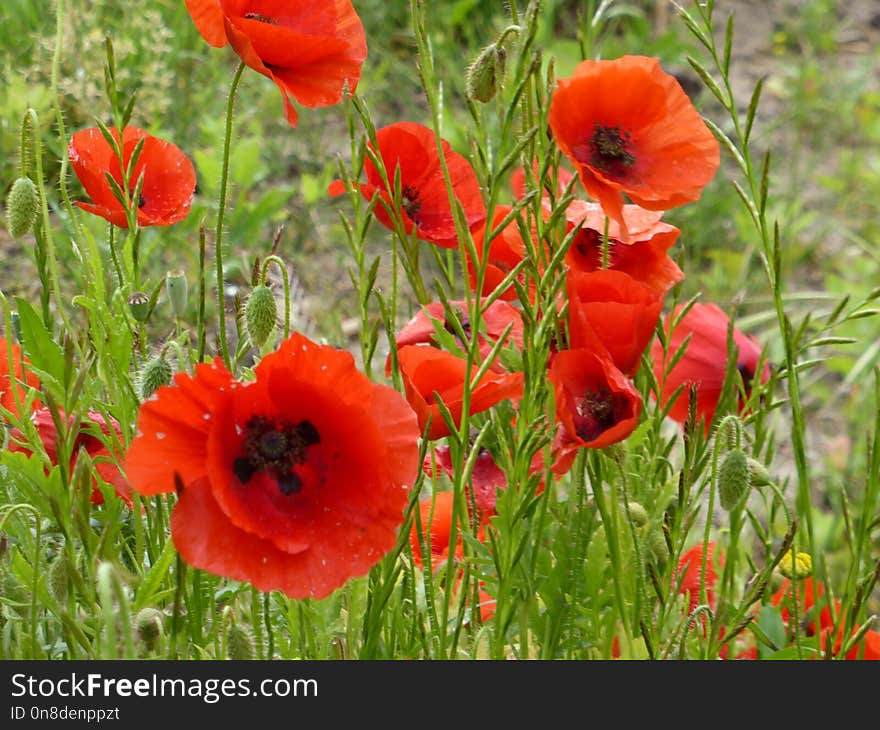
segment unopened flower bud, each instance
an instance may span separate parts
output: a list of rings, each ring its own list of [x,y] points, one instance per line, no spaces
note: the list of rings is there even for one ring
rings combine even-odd
[[[277,306],[274,295],[269,287],[264,284],[260,284],[253,289],[245,306],[245,323],[249,339],[255,347],[262,348],[272,333],[275,326],[277,315]]]
[[[236,660],[254,660],[256,655],[253,636],[247,628],[237,623],[229,626],[227,637],[227,652],[229,659]]]
[[[649,516],[644,506],[636,502],[628,502],[627,507],[631,520],[636,527],[641,527],[648,523]]]
[[[164,356],[160,355],[153,358],[146,363],[140,373],[140,395],[142,400],[148,399],[160,387],[170,384],[173,372],[171,366]]]
[[[31,231],[36,220],[39,207],[39,194],[33,181],[28,177],[20,177],[14,183],[7,199],[7,225],[10,235],[14,238],[18,238]]]
[[[669,549],[662,529],[657,528],[649,533],[648,540],[648,547],[651,556],[655,562],[662,565],[669,559]]]
[[[470,99],[484,103],[488,102],[493,98],[504,78],[506,61],[506,52],[504,48],[493,43],[482,50],[465,72],[465,92]]]
[[[185,273],[181,270],[176,270],[166,273],[166,292],[171,303],[175,317],[180,318],[184,316],[187,310],[188,288],[188,283]]]
[[[60,552],[52,562],[49,567],[47,575],[47,583],[49,590],[56,600],[60,603],[66,602],[71,582],[69,568],[65,555]]]
[[[802,552],[795,553],[791,548],[782,558],[778,566],[779,572],[787,578],[804,578],[808,576],[812,573],[812,561],[811,557],[808,553]]]
[[[722,508],[728,511],[732,510],[749,491],[751,486],[748,460],[744,452],[738,449],[727,452],[718,472],[718,482],[720,501]]]
[[[128,296],[128,302],[132,316],[137,322],[145,322],[150,312],[150,299],[148,295],[143,292],[137,291]]]
[[[136,634],[140,641],[148,651],[156,647],[159,637],[163,634],[164,618],[163,613],[157,609],[152,607],[146,607],[137,613],[134,621]]]

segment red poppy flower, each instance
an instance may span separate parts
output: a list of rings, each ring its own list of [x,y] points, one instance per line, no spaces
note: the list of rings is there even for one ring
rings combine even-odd
[[[173,385],[160,388],[140,409],[137,432],[124,465],[134,489],[148,496],[182,487],[172,518],[172,537],[179,552],[189,564],[215,574],[250,582],[262,591],[279,590],[294,598],[324,597],[351,578],[362,575],[394,546],[407,502],[407,490],[418,473],[418,429],[414,415],[401,396],[388,386],[373,384],[355,368],[352,354],[316,344],[296,333],[256,366],[254,382],[237,383],[219,360],[197,366],[194,377],[178,373]]]
[[[662,296],[673,286],[684,279],[684,274],[667,253],[681,232],[674,226],[661,222],[662,212],[646,210],[634,205],[624,205],[623,216],[629,232],[630,243],[624,242],[621,238],[620,226],[614,221],[609,221],[609,242],[608,269],[622,271]],[[606,217],[598,204],[577,200],[568,205],[566,216],[569,228],[579,228],[566,255],[566,263],[572,270],[587,272],[602,269],[602,242]]]
[[[123,163],[97,127],[76,132],[72,137],[68,149],[69,158],[76,174],[93,203],[74,202],[81,209],[104,218],[118,227],[127,228],[128,224],[124,208],[114,195],[107,178],[108,173],[123,188],[122,164],[127,167],[139,140],[144,139],[143,147],[131,176],[129,194],[133,194],[139,177],[143,176],[143,183],[137,205],[137,220],[139,226],[167,226],[184,219],[189,212],[195,189],[196,179],[193,163],[175,144],[154,137],[138,127],[127,126],[122,135]],[[118,130],[111,129],[114,139],[119,140]]]
[[[418,238],[448,248],[457,248],[458,237],[433,131],[418,123],[400,122],[385,127],[377,131],[378,154],[383,161],[390,186],[394,185],[395,171],[399,169],[402,200],[402,209],[397,212],[409,234],[414,228]],[[463,209],[468,226],[472,228],[485,221],[486,213],[479,184],[470,163],[442,140],[443,155],[455,195]],[[386,207],[392,207],[393,189],[386,186],[380,173],[368,157],[364,164],[367,182],[360,185],[360,191],[368,201],[378,194],[382,200],[375,208],[375,216],[388,228],[393,229],[394,225]],[[343,182],[337,179],[329,188],[330,195],[340,195],[345,189]]]
[[[549,123],[558,145],[575,166],[589,195],[600,202],[605,213],[621,226],[622,241],[629,236],[623,212],[623,192],[635,203],[649,210],[666,210],[698,199],[704,186],[713,178],[720,160],[718,143],[675,78],[661,70],[659,59],[640,56],[625,56],[616,60],[582,61],[569,79],[561,79],[551,101]]]
[[[102,480],[113,487],[116,493],[130,508],[132,504],[131,487],[120,471],[110,451],[114,442],[113,435],[116,443],[121,442],[122,437],[119,425],[115,420],[107,421],[101,413],[94,411],[89,411],[84,422],[74,423],[75,417],[59,410],[60,420],[66,420],[68,429],[76,428],[69,464],[69,473],[73,473],[80,450],[84,448],[93,462],[95,470]],[[46,453],[53,465],[58,465],[58,455],[57,446],[59,434],[50,410],[46,408],[42,408],[31,415]],[[34,453],[20,429],[13,429],[10,435],[9,450],[29,454]],[[104,497],[98,486],[97,481],[93,479],[91,502],[96,505],[104,504]]]
[[[222,47],[229,43],[245,64],[273,81],[282,93],[285,115],[289,124],[295,127],[298,117],[289,97],[309,108],[328,106],[340,102],[346,84],[350,93],[355,91],[367,53],[366,39],[361,21],[349,0],[317,2],[305,0],[186,0],[186,6],[200,34],[211,46]]]
[[[586,349],[560,351],[553,359],[547,375],[554,386],[556,405],[556,417],[563,426],[553,448],[559,459],[553,470],[561,469],[560,462],[570,465],[570,456],[579,448],[602,448],[625,439],[637,427],[641,406],[641,397],[631,382],[614,365],[608,358]]]
[[[589,273],[569,272],[566,283],[569,303],[568,317],[570,344],[572,349],[584,348],[607,353],[615,365],[627,376],[633,376],[639,368],[642,353],[653,336],[662,306],[662,300],[659,296],[623,272],[607,270],[599,270]]]
[[[675,581],[681,576],[680,593],[688,598],[688,613],[690,613],[700,604],[701,598],[700,588],[703,556],[703,544],[699,543],[690,549],[681,556],[676,574]],[[715,543],[710,541],[706,547],[706,562],[705,583],[707,599],[710,607],[714,610],[715,602],[714,587],[718,578],[716,566]],[[723,567],[723,558],[720,554],[717,556],[718,566]]]
[[[523,348],[523,325],[521,315],[518,310],[506,302],[495,300],[482,312],[480,320],[485,329],[486,336],[478,335],[480,356],[485,359],[498,341],[510,326],[510,330],[507,336],[507,344],[512,343],[518,350]],[[446,321],[446,311],[442,302],[435,302],[424,306],[400,331],[396,338],[397,347],[420,344],[436,345],[436,336],[435,321],[442,323],[445,329],[454,335],[456,331],[453,326]],[[462,300],[449,302],[450,307],[456,310],[465,335],[470,335],[472,326],[467,317],[467,303]],[[386,366],[386,375],[390,375],[390,354]],[[503,370],[499,362],[490,366],[495,370]]]
[[[501,229],[487,245],[484,238],[507,217],[512,210],[511,206],[495,206],[492,226],[485,225],[474,230],[474,241],[478,259],[476,264],[468,257],[467,263],[469,283],[472,290],[476,291],[478,266],[485,261],[485,271],[481,296],[493,295],[513,269],[523,261],[527,254],[527,250],[518,222],[514,219]],[[534,295],[535,283],[526,272],[521,270],[515,279],[523,286],[528,285],[530,296]],[[498,297],[505,301],[514,301],[518,296],[516,286],[511,283]],[[538,250],[537,237],[533,227],[532,232],[533,250]],[[542,262],[538,261],[535,266],[539,271],[543,268]],[[547,247],[543,244],[542,253],[547,256]]]
[[[722,389],[727,359],[727,334],[729,318],[716,304],[697,304],[693,306],[675,328],[669,339],[668,358],[672,358],[687,336],[692,335],[684,354],[664,379],[665,366],[661,344],[655,340],[651,352],[655,375],[662,388],[661,403],[665,405],[679,386],[686,385],[669,410],[669,417],[684,424],[688,414],[688,398],[687,389],[690,384],[697,384],[697,418],[704,418],[706,434],[710,428]],[[738,368],[747,389],[753,381],[761,354],[761,347],[756,338],[744,334],[735,328],[733,334],[738,350]],[[765,363],[760,379],[762,384],[770,377],[770,366]],[[667,331],[671,321],[667,316],[665,326]],[[681,306],[676,309],[676,314],[681,310]]]
[[[25,390],[20,384],[12,385],[13,381],[17,383],[24,382],[29,388],[40,389],[40,382],[36,375],[28,371],[23,372],[22,364],[30,364],[27,358],[22,359],[21,347],[14,344],[10,345],[5,338],[0,338],[0,404],[7,410],[17,416],[21,415],[16,404],[16,397],[23,406],[25,401]],[[30,406],[32,412],[42,405],[36,400]],[[11,349],[11,364],[9,358],[9,349]]]
[[[424,431],[430,416],[431,422],[428,438],[434,440],[450,434],[437,403],[438,398],[442,400],[456,424],[460,424],[463,410],[463,397],[467,366],[466,360],[435,348],[410,345],[399,349],[398,361],[408,401],[418,417],[420,426]],[[524,378],[523,373],[499,373],[488,370],[478,382],[472,383],[469,412],[475,414],[486,410],[506,398],[517,400],[522,397]],[[472,367],[472,379],[476,374],[476,367]]]
[[[431,553],[431,572],[436,573],[449,559],[452,525],[453,491],[437,492],[434,498],[422,501],[419,508],[423,536],[426,535]],[[496,600],[483,589],[481,581],[479,591],[479,605],[481,620],[487,622],[494,614]],[[418,527],[414,521],[410,535],[410,543],[415,565],[419,568],[423,568],[425,563],[419,538]],[[459,528],[454,555],[455,559],[459,560],[463,559],[463,539]],[[480,524],[477,533],[477,539],[483,542],[485,521]],[[460,585],[460,572],[455,586]],[[450,601],[455,597],[451,594]]]
[[[483,448],[477,456],[472,470],[469,485],[473,490],[474,498],[474,504],[482,517],[494,515],[497,496],[497,490],[506,488],[507,484],[506,476],[503,470],[498,467],[488,449]],[[439,446],[434,449],[433,458],[430,454],[426,456],[423,465],[424,472],[431,477],[437,477],[439,472],[445,473],[452,481],[454,477],[454,470],[449,446]]]

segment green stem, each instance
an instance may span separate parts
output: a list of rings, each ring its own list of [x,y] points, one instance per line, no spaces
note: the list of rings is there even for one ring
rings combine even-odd
[[[226,329],[224,280],[223,255],[222,251],[223,225],[225,214],[230,155],[234,102],[236,90],[245,66],[244,62],[240,62],[235,72],[230,88],[227,104],[222,166],[219,195],[217,221],[215,232],[215,245],[219,330],[221,355],[227,368],[231,368]]]

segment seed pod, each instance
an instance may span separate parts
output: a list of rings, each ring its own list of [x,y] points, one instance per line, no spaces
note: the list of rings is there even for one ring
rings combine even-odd
[[[493,43],[482,50],[465,72],[465,92],[470,99],[484,103],[488,102],[493,98],[504,78],[506,62],[506,53],[505,49]]]
[[[36,220],[39,207],[39,193],[33,181],[28,177],[20,177],[13,184],[7,200],[7,227],[13,238],[18,238],[31,231]]]
[[[181,270],[167,272],[165,281],[166,287],[166,292],[171,303],[173,312],[176,318],[182,318],[187,312],[188,284],[185,273]]]
[[[253,289],[245,306],[245,322],[249,339],[255,347],[262,348],[272,333],[277,319],[277,305],[273,294],[269,287],[264,284],[260,284]]]
[[[163,356],[161,355],[153,358],[146,363],[141,371],[140,378],[140,393],[142,401],[148,399],[160,387],[170,384],[173,372],[171,366]]]
[[[148,295],[143,292],[138,291],[132,293],[127,299],[131,313],[135,320],[139,322],[145,322],[150,312],[150,299]]]
[[[748,460],[744,452],[738,449],[727,452],[718,472],[718,483],[721,507],[730,512],[748,492],[751,486]]]
[[[250,631],[245,627],[237,623],[231,625],[228,630],[227,639],[227,652],[229,659],[236,660],[254,660],[256,655],[253,636]]]

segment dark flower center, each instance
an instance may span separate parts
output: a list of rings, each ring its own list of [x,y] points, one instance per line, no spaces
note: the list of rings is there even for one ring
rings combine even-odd
[[[582,259],[586,270],[591,271],[602,269],[602,234],[594,229],[583,228],[574,239],[574,246],[577,253]],[[623,250],[618,241],[609,237],[608,246],[608,269],[615,269],[623,257]]]
[[[302,487],[302,479],[294,472],[297,466],[307,461],[307,451],[310,446],[320,443],[320,437],[316,428],[310,421],[302,421],[295,424],[286,420],[276,420],[263,416],[253,416],[246,424],[242,446],[244,453],[233,461],[233,471],[241,484],[246,484],[256,472],[261,471],[275,478],[282,494],[287,495],[299,492]]]
[[[614,426],[624,412],[627,402],[625,397],[617,393],[613,393],[605,387],[595,391],[587,391],[577,406],[574,421],[577,436],[587,442],[591,441],[597,438],[604,432]]]
[[[629,133],[622,132],[619,127],[606,127],[595,123],[593,135],[590,140],[590,164],[603,172],[616,176],[624,174],[635,162],[635,158],[628,150],[631,140]]]
[[[419,200],[419,191],[415,188],[409,185],[403,185],[401,190],[402,198],[402,206],[406,214],[411,220],[416,221],[416,217],[421,207],[421,203]]]
[[[269,16],[265,16],[259,13],[252,12],[246,13],[243,17],[246,19],[255,20],[264,23],[274,25],[279,25],[280,23],[276,20]]]

